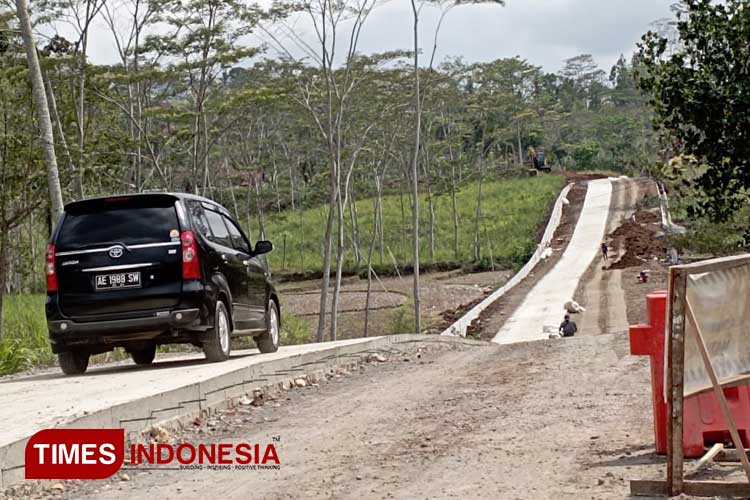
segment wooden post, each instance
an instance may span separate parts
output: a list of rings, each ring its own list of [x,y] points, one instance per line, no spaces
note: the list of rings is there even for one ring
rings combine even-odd
[[[686,297],[687,271],[683,269],[672,267],[669,281],[671,302],[669,306],[669,316],[667,320],[667,395],[667,413],[668,417],[667,438],[667,480],[668,492],[670,496],[680,496],[683,492],[684,470],[683,439],[684,365],[685,302]]]
[[[696,338],[704,363],[705,368],[713,385],[714,391],[718,400],[735,446],[738,451],[741,462],[749,483],[750,481],[750,461],[747,456],[736,426],[736,424],[730,410],[724,393],[714,369],[699,325],[696,319],[692,308],[688,299],[685,296],[686,309],[686,313],[696,330]]]

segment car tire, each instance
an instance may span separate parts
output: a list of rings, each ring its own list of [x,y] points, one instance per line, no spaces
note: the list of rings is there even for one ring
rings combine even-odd
[[[217,301],[214,316],[214,326],[208,333],[208,337],[203,343],[203,351],[207,360],[211,362],[218,362],[223,361],[229,358],[231,349],[231,317],[223,301]]]
[[[263,334],[255,338],[256,345],[261,353],[272,353],[278,350],[280,343],[280,316],[278,307],[275,301],[271,299],[268,304],[266,318],[267,331]]]
[[[58,354],[58,359],[59,365],[63,373],[67,375],[79,375],[85,373],[88,367],[90,355],[88,352],[77,350],[63,352]]]
[[[152,364],[155,358],[156,352],[156,344],[148,346],[142,349],[134,350],[129,351],[130,356],[137,365],[148,365]]]

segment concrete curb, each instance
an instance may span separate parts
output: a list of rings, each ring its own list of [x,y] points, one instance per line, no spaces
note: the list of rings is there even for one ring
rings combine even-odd
[[[561,192],[555,204],[544,234],[541,241],[538,245],[536,250],[530,259],[519,272],[515,275],[504,285],[498,289],[469,311],[447,329],[441,333],[441,336],[458,337],[465,337],[469,326],[484,310],[527,277],[541,259],[543,253],[551,241],[554,234],[560,223],[564,201],[573,185],[572,183],[566,186]]]
[[[257,388],[268,388],[293,379],[316,373],[325,372],[363,361],[368,354],[406,352],[420,344],[453,342],[470,343],[466,340],[439,338],[435,336],[409,334],[368,338],[348,345],[335,345],[315,351],[259,362],[172,390],[137,399],[74,419],[59,426],[67,428],[124,428],[127,434],[131,436],[155,425],[191,416],[197,416],[226,405]],[[31,434],[22,439],[0,446],[0,490],[24,479],[24,449]],[[471,345],[487,345],[478,342]]]
[[[666,191],[659,182],[656,183],[657,190],[660,201],[661,225],[666,234],[684,234],[687,230],[683,227],[673,223],[669,207],[669,200]]]

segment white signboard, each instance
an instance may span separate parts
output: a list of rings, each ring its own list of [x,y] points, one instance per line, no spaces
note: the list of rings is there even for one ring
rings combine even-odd
[[[750,263],[739,266],[697,274],[690,274],[687,279],[686,297],[700,326],[712,364],[721,383],[733,378],[750,373]],[[685,325],[684,395],[688,395],[708,389],[712,387],[698,346],[696,328],[686,316]]]

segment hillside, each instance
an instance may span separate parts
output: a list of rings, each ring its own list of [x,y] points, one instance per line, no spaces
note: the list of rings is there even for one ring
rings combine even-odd
[[[510,178],[485,180],[482,186],[482,200],[479,236],[481,267],[489,269],[493,266],[508,268],[521,265],[534,249],[536,231],[543,223],[564,182],[562,176],[543,176],[530,178]],[[434,195],[434,252],[431,260],[429,244],[430,216],[427,195],[422,192],[420,202],[420,251],[424,264],[428,266],[452,265],[457,266],[473,262],[479,183],[473,182],[462,186],[456,196],[458,219],[458,254],[455,253],[454,245],[452,201],[449,193]],[[272,269],[277,273],[305,272],[310,273],[321,272],[323,248],[327,211],[326,206],[311,209],[268,214],[265,223],[266,238],[272,241],[276,247],[269,258]],[[382,198],[383,226],[383,245],[381,253],[380,238],[376,237],[372,260],[374,268],[392,272],[394,260],[400,269],[411,260],[410,234],[411,230],[410,200],[408,196],[388,195]],[[356,226],[358,230],[361,259],[360,269],[366,269],[367,250],[371,242],[374,224],[375,198],[356,200]],[[346,250],[345,269],[351,272],[356,268],[352,219],[352,211],[346,210]]]

